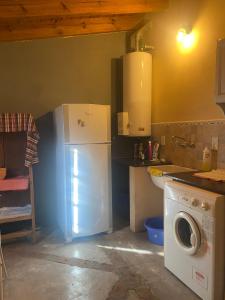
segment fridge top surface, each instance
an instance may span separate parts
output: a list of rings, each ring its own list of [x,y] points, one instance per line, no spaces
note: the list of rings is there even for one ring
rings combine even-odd
[[[93,103],[64,103],[59,106],[57,107],[70,106],[83,106],[83,107],[87,106],[91,106],[106,107],[111,108],[111,105],[109,104],[99,104],[95,103],[97,104]]]
[[[77,145],[106,145],[111,144],[111,141],[107,141],[105,142],[90,142],[78,143],[74,143],[66,142],[63,144],[68,145],[72,145],[70,146]]]

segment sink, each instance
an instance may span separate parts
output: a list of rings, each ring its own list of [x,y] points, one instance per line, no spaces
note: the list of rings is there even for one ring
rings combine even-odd
[[[163,175],[171,173],[176,173],[187,172],[196,171],[196,170],[189,168],[184,167],[176,165],[159,165],[157,166],[151,166],[147,168],[147,171],[151,177],[152,180],[154,184],[158,187],[162,189],[164,189],[165,183],[166,181],[171,180],[173,180]]]

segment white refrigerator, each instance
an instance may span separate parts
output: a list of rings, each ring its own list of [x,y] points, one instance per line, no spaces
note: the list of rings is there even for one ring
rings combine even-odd
[[[70,241],[74,238],[88,236],[103,232],[112,232],[112,210],[111,187],[111,130],[110,109],[110,105],[78,104],[64,104],[54,110],[54,117],[56,133],[56,167],[57,197],[57,214],[58,224],[63,234],[66,241]]]

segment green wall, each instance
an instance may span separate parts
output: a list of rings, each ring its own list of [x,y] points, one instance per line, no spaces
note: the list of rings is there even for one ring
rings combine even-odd
[[[5,112],[15,111],[22,112],[31,112],[37,117],[52,109],[62,103],[99,103],[106,104],[111,103],[111,64],[113,59],[118,58],[125,53],[125,33],[115,33],[111,34],[107,34],[40,40],[20,42],[0,43],[0,111]]]

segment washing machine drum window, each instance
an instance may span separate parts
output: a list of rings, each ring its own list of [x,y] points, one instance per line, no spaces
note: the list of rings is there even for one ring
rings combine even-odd
[[[195,255],[198,250],[200,246],[201,242],[201,238],[199,229],[197,224],[192,217],[188,214],[184,212],[180,212],[175,216],[174,223],[174,234],[176,242],[182,251],[183,250],[186,254],[191,255]]]

